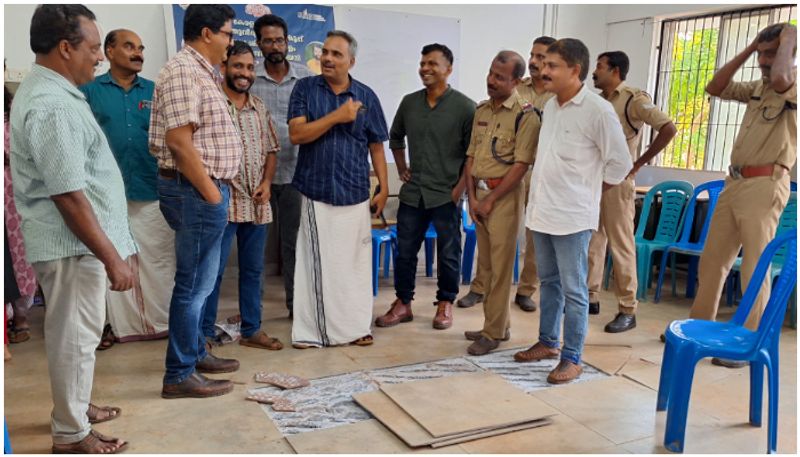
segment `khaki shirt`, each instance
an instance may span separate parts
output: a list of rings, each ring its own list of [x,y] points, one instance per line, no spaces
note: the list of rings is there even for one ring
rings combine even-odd
[[[467,156],[473,157],[472,174],[477,179],[502,178],[512,168],[512,164],[503,163],[494,158],[492,152],[492,143],[497,156],[506,161],[511,161],[521,163],[532,164],[535,156],[540,127],[538,117],[533,111],[532,106],[523,99],[514,91],[511,96],[500,105],[497,109],[493,109],[491,100],[483,101],[476,109]],[[515,133],[515,124],[518,114],[527,111],[523,114]]]
[[[628,86],[623,82],[613,91],[607,99],[612,105],[620,120],[632,160],[637,160],[642,135],[642,127],[646,124],[650,126],[655,130],[659,130],[672,120],[655,105],[647,93],[639,89]],[[627,106],[627,118],[626,115],[626,104]]]
[[[731,153],[731,164],[735,166],[749,166],[771,164],[779,164],[791,170],[796,160],[796,137],[797,133],[796,110],[797,97],[796,90],[796,83],[784,93],[780,94],[765,86],[762,80],[747,82],[731,82],[720,95],[720,99],[737,101],[748,104]]]
[[[543,111],[545,103],[556,94],[546,91],[538,94],[534,88],[532,79],[529,77],[525,77],[517,88],[518,93],[524,99],[529,102],[537,109],[541,112]]]

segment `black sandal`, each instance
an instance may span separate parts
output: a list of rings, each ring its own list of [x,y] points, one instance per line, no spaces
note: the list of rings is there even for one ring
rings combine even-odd
[[[96,350],[100,351],[110,349],[114,344],[116,339],[110,324],[106,324],[103,331],[100,344],[97,346]]]

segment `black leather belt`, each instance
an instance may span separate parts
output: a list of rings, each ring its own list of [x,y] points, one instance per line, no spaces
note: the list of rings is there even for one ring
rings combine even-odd
[[[158,168],[158,174],[163,177],[169,179],[175,179],[179,177],[188,181],[188,178],[177,170],[175,169],[166,169]],[[225,183],[229,183],[231,181],[228,179],[222,179],[211,177],[210,178],[214,181]]]

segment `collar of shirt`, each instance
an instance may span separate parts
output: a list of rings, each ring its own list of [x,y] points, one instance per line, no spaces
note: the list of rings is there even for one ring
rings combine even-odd
[[[112,84],[124,90],[124,88],[118,83],[114,79],[111,75],[111,72],[109,71],[95,78],[98,83],[105,84]],[[141,86],[142,82],[140,77],[137,75],[134,79],[131,85],[131,88]]]
[[[262,77],[276,84],[283,84],[287,82],[298,78],[298,76],[294,65],[291,61],[285,60],[288,67],[288,71],[286,75],[280,83],[279,83],[267,72],[265,67],[265,63],[260,64],[256,68],[256,78]]]
[[[495,108],[494,103],[490,98],[489,102],[489,106],[492,111],[496,113],[499,109],[503,108],[511,110],[517,101],[519,97],[518,93],[515,89],[512,93],[499,107]]]
[[[607,100],[611,100],[613,98],[617,95],[622,93],[622,92],[627,86],[623,80],[610,94]],[[601,97],[603,96],[602,90],[600,93]]]
[[[589,90],[585,83],[584,83],[578,93],[569,100],[562,105],[558,101],[557,96],[554,96],[555,101],[555,105],[557,109],[565,109],[571,104],[581,105]]]
[[[447,96],[449,96],[452,91],[452,87],[448,84],[445,91],[435,100],[435,105],[438,106],[440,101],[444,100]],[[428,92],[426,87],[423,91],[423,95],[424,95],[426,102],[427,100],[427,94]]]
[[[76,86],[71,83],[62,75],[44,66],[34,63],[32,67],[31,73],[57,83],[63,89],[75,97],[85,101],[86,99],[85,95]]]
[[[225,94],[226,100],[229,105],[232,109],[233,113],[250,109],[256,110],[252,95],[248,92],[246,95],[246,100],[244,105],[242,109],[238,109],[234,101],[230,99],[230,97],[226,91],[220,86],[220,90]]]
[[[348,80],[349,84],[345,90],[339,94],[335,94],[326,79],[321,75],[319,75],[316,82],[318,86],[325,87],[331,94],[335,95],[343,95],[347,94],[354,95],[353,91],[352,93],[353,86],[355,82],[352,77],[348,73]]]
[[[183,50],[193,57],[200,65],[204,69],[216,80],[218,73],[216,70],[205,57],[196,50],[188,44],[184,46]]]

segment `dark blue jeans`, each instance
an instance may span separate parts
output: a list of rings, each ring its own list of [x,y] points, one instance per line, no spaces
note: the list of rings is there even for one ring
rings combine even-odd
[[[418,253],[424,240],[428,226],[432,222],[437,233],[436,247],[437,251],[437,265],[438,287],[436,300],[455,301],[459,288],[459,282],[461,251],[461,210],[451,202],[432,208],[424,208],[420,201],[420,207],[416,208],[401,202],[397,214],[397,232],[398,250],[395,266],[395,282],[396,296],[407,304],[413,299],[418,258]]]
[[[219,266],[220,246],[224,230],[227,224],[227,213],[229,198],[229,185],[214,179],[222,195],[222,201],[216,205],[206,202],[188,180],[180,175],[174,179],[158,176],[158,192],[161,211],[170,227],[175,231],[176,270],[169,314],[169,338],[167,346],[165,384],[174,384],[182,382],[194,372],[196,363],[206,357],[205,340],[200,327],[205,300],[212,291]]]
[[[222,238],[219,268],[214,289],[207,299],[203,317],[202,328],[204,336],[211,337],[215,336],[214,326],[217,315],[220,287],[225,267],[232,247],[234,235],[237,240],[237,252],[239,268],[238,288],[239,292],[239,307],[241,318],[241,337],[249,338],[261,328],[261,292],[262,274],[264,266],[264,254],[268,225],[264,224],[242,223],[233,223],[229,222]]]

